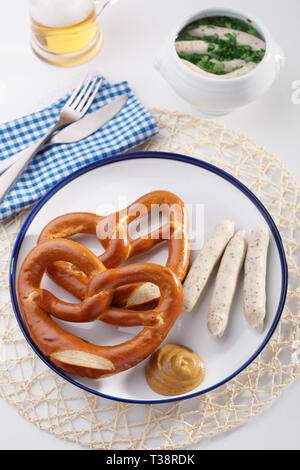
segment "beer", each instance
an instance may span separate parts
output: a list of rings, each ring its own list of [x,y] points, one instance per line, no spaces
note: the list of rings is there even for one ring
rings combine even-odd
[[[102,41],[102,34],[99,29],[97,17],[93,0],[31,0],[30,6],[32,33],[32,47],[37,54],[47,61],[59,64],[69,65],[81,62],[91,57],[100,49]]]

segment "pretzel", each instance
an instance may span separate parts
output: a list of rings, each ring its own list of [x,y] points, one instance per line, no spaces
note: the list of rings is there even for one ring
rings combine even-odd
[[[97,225],[103,218],[95,214],[80,212],[78,213],[71,213],[60,216],[54,219],[44,228],[39,237],[38,244],[48,240],[54,240],[58,238],[67,238],[80,233],[92,234],[96,235],[96,229]],[[47,272],[53,280],[82,301],[85,297],[88,280],[82,271],[75,264],[70,265],[63,261],[58,261],[47,267]],[[129,247],[126,239],[119,239],[106,250],[98,259],[108,268],[117,266],[127,259],[129,252]],[[105,248],[108,248],[108,240],[103,242]]]
[[[51,239],[68,237],[80,233],[97,234],[99,240],[106,250],[99,258],[107,268],[117,267],[130,257],[143,253],[168,237],[169,253],[166,265],[171,269],[181,281],[185,278],[189,263],[188,217],[183,202],[174,194],[164,191],[156,191],[143,196],[125,209],[107,216],[103,217],[88,213],[72,213],[61,216],[50,222],[41,232],[38,243]],[[47,272],[53,280],[81,300],[85,298],[88,280],[77,267],[68,265],[63,262],[58,262],[48,268]],[[153,204],[162,206],[169,216],[169,223],[149,234],[131,241],[127,229],[128,225],[140,216],[140,208],[144,209],[143,215],[149,214]],[[150,305],[157,300],[159,293],[157,288],[149,284],[143,286],[139,285],[125,286],[116,290],[113,300],[113,305],[120,307],[131,307],[145,303],[145,296]],[[111,227],[107,232],[106,227]]]
[[[115,269],[106,270],[103,264],[90,250],[72,240],[58,239],[42,243],[33,248],[22,263],[18,278],[18,298],[24,321],[32,339],[44,356],[55,365],[66,372],[94,379],[115,374],[133,367],[148,357],[164,340],[179,315],[183,302],[183,289],[181,283],[169,268],[153,264],[135,264]],[[50,313],[58,318],[67,317],[69,321],[92,321],[107,316],[117,324],[131,315],[147,319],[148,325],[135,337],[123,343],[113,346],[100,346],[92,344],[66,331],[51,318]],[[61,301],[48,291],[41,288],[42,278],[48,266],[60,260],[76,264],[88,278],[86,298],[79,304],[72,304]],[[113,290],[123,285],[137,282],[151,282],[158,286],[161,293],[159,302],[154,311],[140,312],[108,308],[112,298]]]
[[[169,231],[169,235],[167,232],[169,250],[169,254],[166,265],[174,272],[180,281],[184,280],[189,263],[188,219],[184,204],[179,197],[172,193],[164,191],[156,191],[143,196],[125,209],[104,218],[97,224],[97,234],[99,239],[103,240],[102,234],[105,233],[104,227],[108,226],[112,226],[112,233],[106,234],[110,238],[114,238],[120,225],[127,234],[127,226],[132,222],[139,217],[139,212],[140,208],[148,213],[150,213],[154,205],[161,207],[167,214],[169,218],[169,224],[162,228],[162,233]],[[117,290],[114,295],[113,304],[118,307],[130,307],[142,304],[146,301],[151,303],[159,298],[159,291],[148,284],[140,286],[136,285],[130,286],[125,286]],[[142,289],[142,295],[138,294]],[[150,242],[153,240],[150,235]],[[116,229],[114,222],[116,220]]]

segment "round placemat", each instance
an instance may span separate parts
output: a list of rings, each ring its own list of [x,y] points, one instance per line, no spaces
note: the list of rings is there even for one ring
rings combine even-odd
[[[289,267],[289,287],[286,305],[279,325],[271,341],[255,361],[234,379],[218,389],[200,397],[181,402],[153,405],[141,405],[120,403],[97,397],[72,386],[49,369],[33,352],[22,335],[13,312],[9,295],[8,275],[10,255],[18,232],[26,215],[24,212],[13,219],[0,225],[0,396],[17,409],[18,413],[40,428],[58,437],[92,449],[175,449],[190,446],[240,425],[259,413],[277,397],[300,373],[300,312],[299,308],[300,292],[300,226],[299,185],[291,174],[277,158],[246,137],[224,127],[217,123],[185,115],[153,109],[152,113],[158,122],[160,133],[150,141],[142,146],[141,150],[164,151],[189,155],[209,162],[226,170],[245,184],[256,194],[272,215],[283,239]]]

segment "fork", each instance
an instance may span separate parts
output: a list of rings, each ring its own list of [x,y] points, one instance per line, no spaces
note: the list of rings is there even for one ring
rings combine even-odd
[[[43,137],[38,140],[27,152],[21,160],[10,167],[0,178],[0,202],[1,202],[9,190],[23,171],[38,152],[41,147],[49,140],[54,132],[82,118],[86,113],[93,101],[96,94],[102,83],[102,78],[98,82],[98,77],[90,77],[84,79],[77,87],[61,110],[59,118],[55,125],[50,128]]]

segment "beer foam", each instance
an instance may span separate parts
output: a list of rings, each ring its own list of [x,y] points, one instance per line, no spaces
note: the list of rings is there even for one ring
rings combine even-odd
[[[71,26],[79,23],[85,20],[94,9],[94,0],[30,0],[30,13],[32,18],[37,22],[48,27],[58,28]]]

